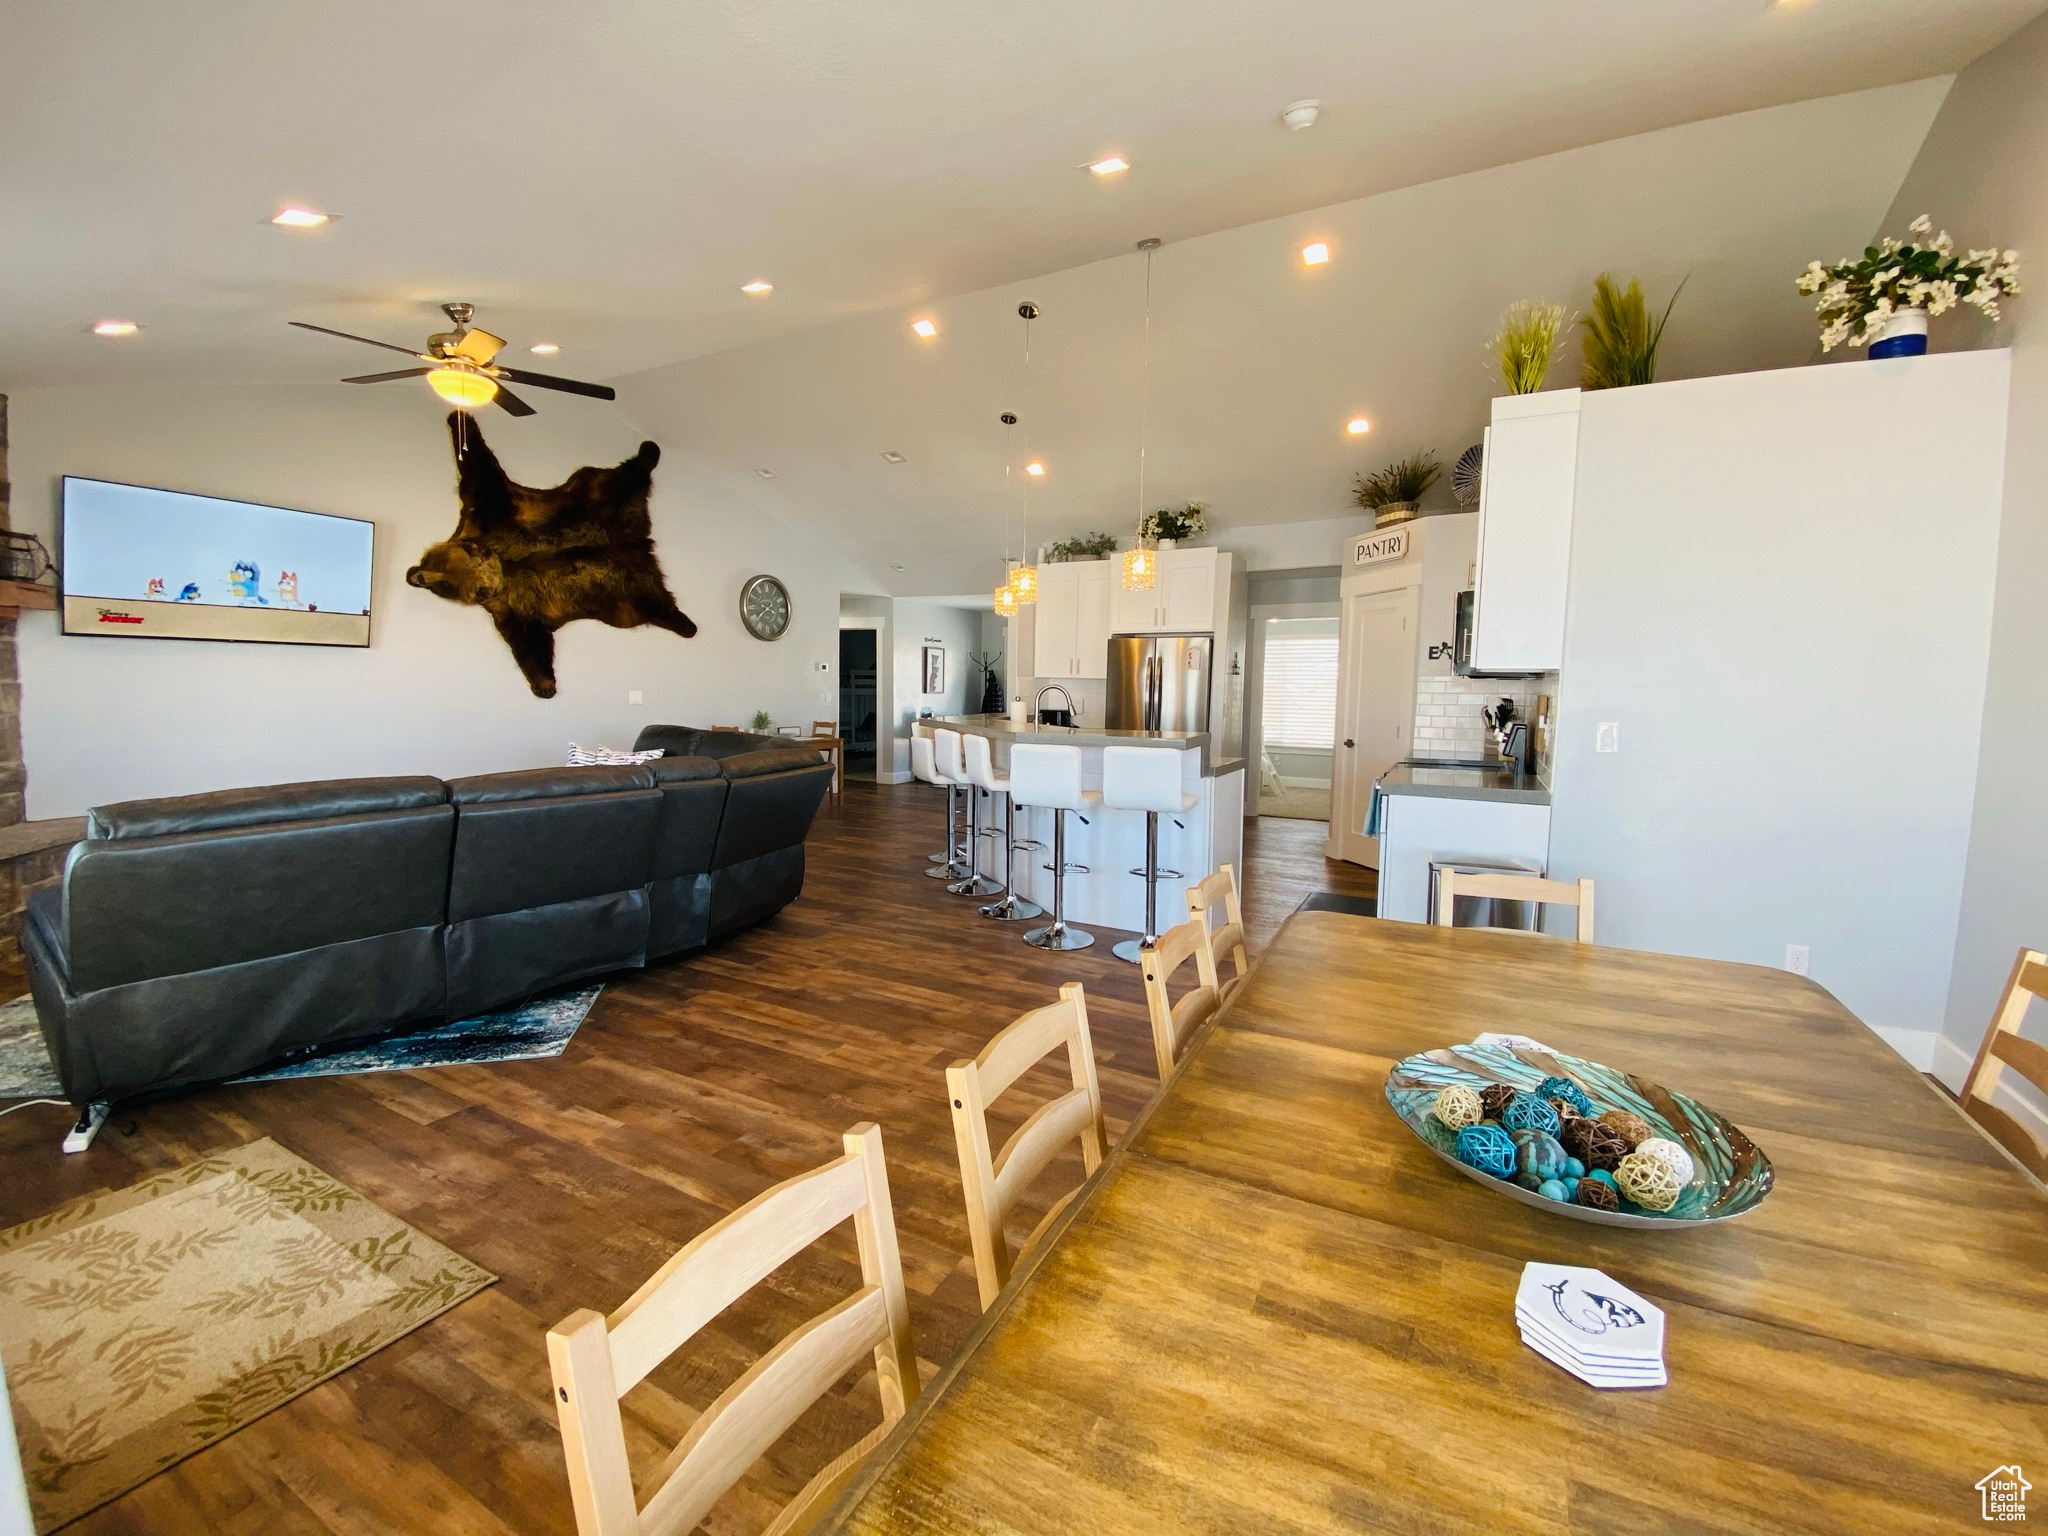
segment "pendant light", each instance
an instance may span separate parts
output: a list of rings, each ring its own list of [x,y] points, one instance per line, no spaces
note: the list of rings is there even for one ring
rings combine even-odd
[[[1028,477],[1019,477],[1019,488],[1021,515],[1021,561],[1011,570],[1008,585],[1014,601],[1019,607],[1035,604],[1038,594],[1038,573],[1031,557],[1028,530]],[[1035,303],[1026,301],[1019,304],[1017,312],[1023,323],[1023,391],[1029,400],[1030,327],[1041,311]],[[1006,463],[1006,475],[1010,473],[1010,466]]]
[[[1157,579],[1157,553],[1145,531],[1146,503],[1146,444],[1151,356],[1151,296],[1153,255],[1162,243],[1159,238],[1147,238],[1136,245],[1145,257],[1145,284],[1138,475],[1138,520],[1134,545],[1122,556],[1122,584],[1125,590],[1137,591],[1154,589]]]
[[[999,617],[1007,618],[1014,617],[1019,609],[1010,574],[1013,569],[1008,550],[1008,525],[1009,519],[1008,488],[1006,484],[1002,498],[1004,528],[1002,558],[1005,577],[994,593],[994,610]],[[1006,481],[1012,471],[1011,433],[1018,419],[1014,413],[1004,411],[1000,419],[1005,428],[1004,474]]]

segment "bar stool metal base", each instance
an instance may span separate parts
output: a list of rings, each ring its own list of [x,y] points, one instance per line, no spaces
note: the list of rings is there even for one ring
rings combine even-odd
[[[1141,963],[1147,942],[1139,938],[1117,942],[1110,951],[1117,958],[1135,964]]]
[[[963,878],[943,888],[950,894],[965,896],[988,896],[1000,894],[1004,888],[1001,883],[990,877],[977,874],[969,878]]]
[[[1027,932],[1022,936],[1025,943],[1042,949],[1054,951],[1070,951],[1090,947],[1096,942],[1095,935],[1082,930],[1070,928],[1063,921]]]
[[[998,921],[1024,921],[1044,915],[1044,909],[1012,893],[978,909],[981,916]]]

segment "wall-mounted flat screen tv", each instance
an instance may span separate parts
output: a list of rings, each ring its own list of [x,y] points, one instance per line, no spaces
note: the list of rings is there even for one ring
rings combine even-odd
[[[79,477],[63,479],[61,560],[63,633],[344,646],[369,645],[374,526],[370,521]]]

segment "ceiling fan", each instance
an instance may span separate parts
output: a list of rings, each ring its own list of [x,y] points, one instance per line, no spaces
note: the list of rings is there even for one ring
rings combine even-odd
[[[424,366],[346,378],[341,383],[368,384],[423,376],[441,399],[469,411],[493,402],[510,414],[521,417],[535,414],[534,409],[504,387],[503,380],[611,401],[617,393],[610,387],[497,365],[492,360],[506,344],[505,339],[468,324],[475,310],[469,303],[449,303],[441,306],[456,328],[429,336],[425,351],[357,336],[306,322],[290,321],[290,325],[418,357]]]

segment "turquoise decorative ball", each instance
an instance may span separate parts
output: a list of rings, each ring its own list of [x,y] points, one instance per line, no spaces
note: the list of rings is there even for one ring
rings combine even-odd
[[[1595,1112],[1593,1103],[1580,1086],[1567,1077],[1554,1076],[1544,1079],[1534,1094],[1540,1100],[1563,1099],[1582,1115],[1591,1116]]]
[[[1567,1190],[1564,1183],[1554,1178],[1542,1182],[1537,1188],[1537,1192],[1545,1198],[1562,1202],[1567,1198]]]
[[[1565,1174],[1572,1179],[1583,1178],[1586,1174],[1586,1167],[1580,1159],[1568,1156],[1565,1165]]]
[[[1540,1130],[1522,1130],[1512,1133],[1515,1150],[1515,1181],[1532,1190],[1547,1181],[1561,1178],[1565,1170],[1566,1154],[1554,1136]]]
[[[1517,1148],[1508,1133],[1495,1125],[1482,1124],[1459,1129],[1456,1138],[1456,1157],[1464,1164],[1494,1177],[1505,1179],[1512,1177],[1516,1170]]]
[[[1604,1169],[1593,1169],[1586,1177],[1611,1187],[1615,1187],[1615,1180],[1611,1171]]]
[[[1578,1187],[1582,1181],[1581,1177],[1568,1175],[1561,1181],[1567,1192],[1568,1196],[1575,1198]]]
[[[1557,1112],[1541,1098],[1535,1095],[1518,1091],[1500,1113],[1499,1122],[1503,1129],[1511,1132],[1527,1130],[1541,1131],[1554,1138],[1562,1125]]]

